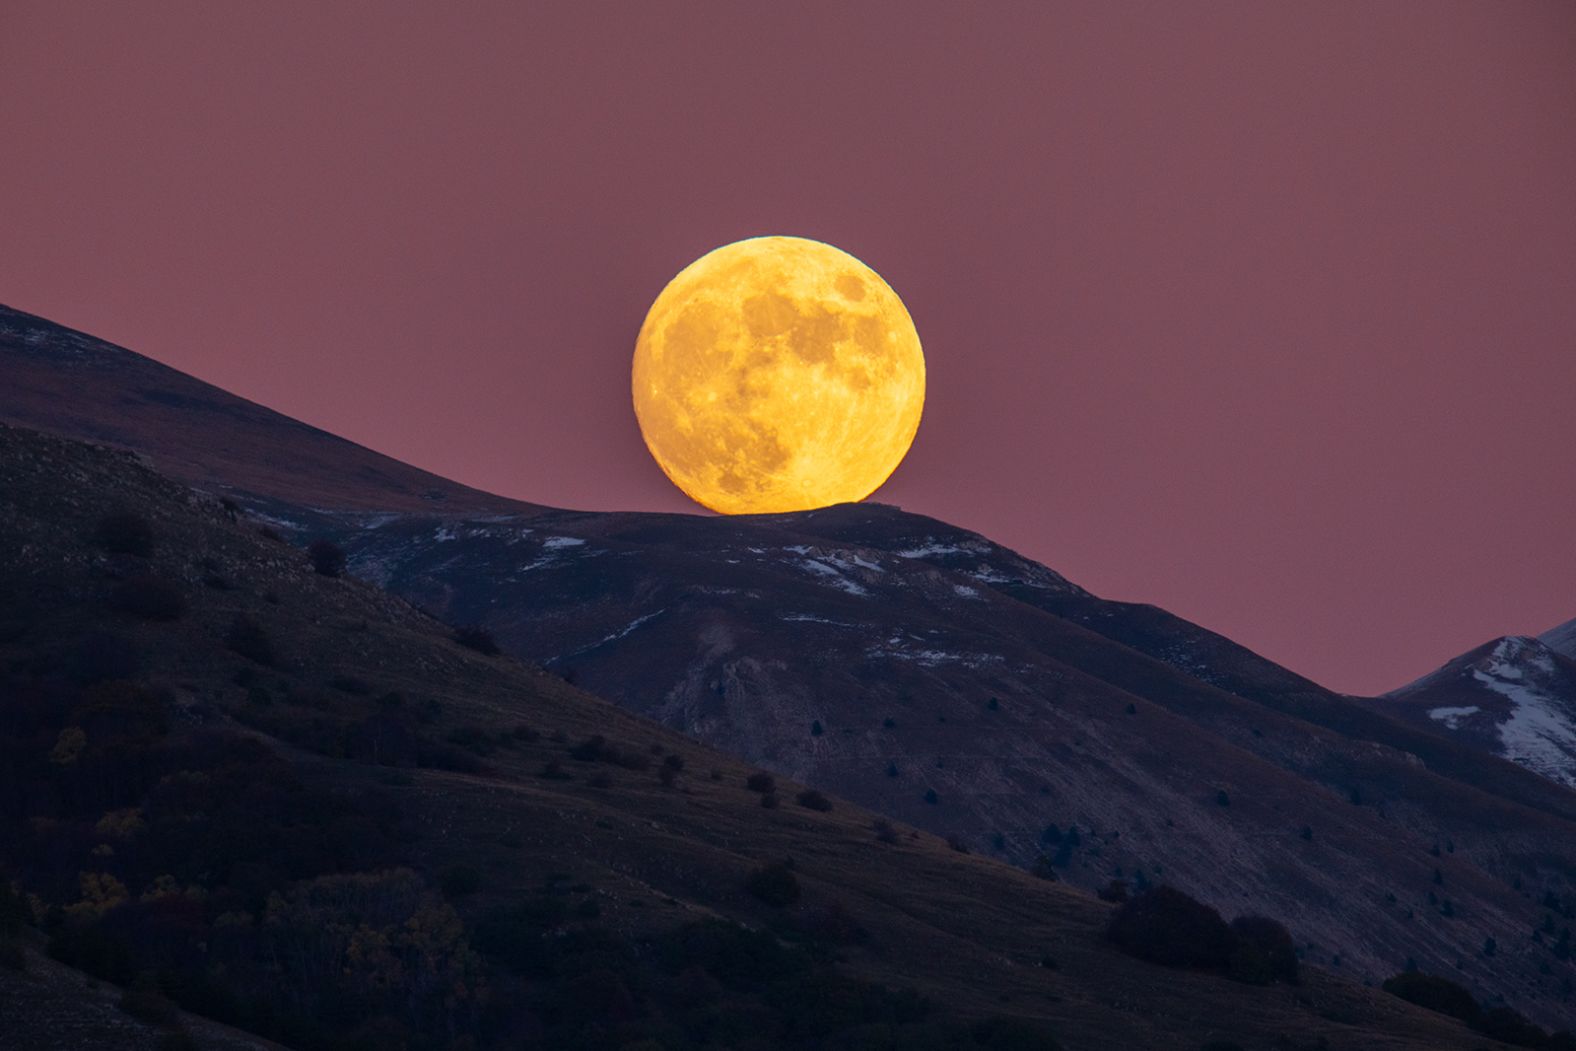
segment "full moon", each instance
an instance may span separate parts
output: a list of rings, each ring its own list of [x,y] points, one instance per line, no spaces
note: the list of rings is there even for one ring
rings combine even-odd
[[[790,512],[864,499],[884,483],[904,457],[917,430],[924,402],[925,366],[918,334],[902,301],[877,273],[854,257],[828,244],[796,237],[772,236],[743,240],[713,250],[683,269],[661,292],[649,310],[637,338],[632,373],[633,402],[642,435],[654,459],[673,483],[699,504],[725,514]]]

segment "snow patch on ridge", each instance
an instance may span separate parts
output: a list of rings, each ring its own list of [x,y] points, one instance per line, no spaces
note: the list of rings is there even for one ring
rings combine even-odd
[[[1576,787],[1576,712],[1568,711],[1569,701],[1562,703],[1556,680],[1559,671],[1548,649],[1539,641],[1524,637],[1510,637],[1500,641],[1489,656],[1472,669],[1472,678],[1481,686],[1508,699],[1511,709],[1499,728],[1501,755],[1551,779]]]
[[[460,523],[452,522],[441,523],[434,531],[432,537],[434,542],[445,543],[463,539],[472,540],[502,538],[511,544],[531,535],[535,531],[528,527],[518,527],[498,528],[509,524],[510,520],[499,516]]]
[[[893,552],[896,556],[908,559],[921,559],[940,555],[969,554],[979,553],[984,549],[979,545],[945,544],[931,538],[927,538],[918,546]]]
[[[805,613],[787,613],[780,616],[781,621],[792,622],[816,623],[850,629],[858,626],[853,624]]]
[[[568,552],[586,545],[585,539],[561,536],[551,536],[542,539],[540,555],[532,561],[517,567],[517,572],[526,572],[548,567],[567,565],[563,557]],[[605,549],[596,549],[587,552],[586,557],[598,557],[608,553]]]
[[[866,651],[866,659],[881,658],[915,663],[927,667],[934,667],[945,664],[959,664],[971,668],[978,668],[987,664],[1004,662],[1005,658],[998,654],[972,654],[931,648],[910,650],[897,648],[874,647]]]
[[[796,564],[823,578],[826,583],[857,596],[867,596],[868,590],[844,576],[838,569],[820,560],[809,558],[803,558]]]
[[[1459,728],[1461,719],[1478,713],[1482,710],[1477,706],[1462,706],[1460,707],[1442,707],[1429,710],[1428,715],[1430,719],[1442,722],[1449,729],[1454,730]]]
[[[552,659],[560,660],[581,655],[605,645],[623,638],[666,611],[665,607],[654,612],[637,617],[623,628],[570,653],[562,655]]]

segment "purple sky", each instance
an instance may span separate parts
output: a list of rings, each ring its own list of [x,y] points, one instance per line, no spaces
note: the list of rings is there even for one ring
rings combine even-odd
[[[0,0],[0,301],[91,331],[293,415],[464,482],[560,507],[694,510],[644,452],[628,400],[629,355],[645,309],[670,276],[707,249],[751,234],[788,233],[828,240],[872,264],[903,297],[925,342],[930,380],[926,415],[910,457],[876,498],[984,531],[1106,596],[1159,603],[1340,690],[1389,689],[1494,634],[1539,631],[1576,614],[1576,3],[739,3],[82,3]]]

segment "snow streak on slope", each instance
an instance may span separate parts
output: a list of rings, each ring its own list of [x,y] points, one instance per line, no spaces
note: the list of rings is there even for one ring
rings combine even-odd
[[[1432,709],[1428,712],[1430,718],[1437,721],[1443,722],[1446,727],[1452,730],[1458,729],[1462,719],[1479,713],[1481,709],[1476,706],[1465,706],[1461,707],[1443,707]]]
[[[1550,778],[1576,787],[1576,707],[1549,648],[1532,638],[1508,637],[1499,641],[1488,660],[1473,670],[1474,681],[1511,701],[1510,710],[1499,728],[1503,756]]]

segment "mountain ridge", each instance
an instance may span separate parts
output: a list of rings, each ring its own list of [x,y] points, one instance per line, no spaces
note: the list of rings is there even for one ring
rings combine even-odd
[[[492,1046],[623,1047],[643,1037],[667,1047],[824,1047],[878,995],[827,970],[768,978],[766,1003],[748,1003],[766,945],[808,946],[857,979],[917,989],[895,994],[900,1016],[850,1033],[860,1047],[1051,1048],[1035,1030],[995,1039],[991,1015],[1052,1022],[1069,1051],[1119,1046],[1191,1051],[1213,1039],[1307,1051],[1368,1047],[1407,1051],[1460,1051],[1498,1045],[1452,1020],[1314,967],[1295,985],[1247,986],[1211,973],[1138,963],[1102,936],[1111,905],[862,811],[841,799],[794,801],[795,784],[753,788],[754,767],[627,712],[526,664],[459,645],[444,626],[369,583],[315,573],[308,558],[217,502],[108,449],[0,425],[0,539],[22,556],[0,563],[0,588],[13,597],[0,619],[0,683],[25,701],[5,708],[0,777],[27,787],[0,797],[0,845],[47,917],[54,952],[119,983],[143,968],[185,1005],[300,1046],[396,1046],[461,1023]],[[360,924],[370,942],[320,971],[267,967],[269,944],[310,965]],[[96,527],[110,516],[147,525],[142,552],[107,550]],[[43,987],[68,1001],[77,978],[0,973],[0,998]],[[791,856],[796,903],[751,890],[763,868]],[[432,999],[432,970],[451,967],[466,974],[427,1023],[406,997]],[[357,991],[384,1012],[361,1026],[342,1006],[342,988]],[[83,1048],[127,1046],[131,1036],[73,1030]],[[421,910],[402,926],[375,918],[415,896]],[[301,822],[246,808],[295,800]],[[420,951],[388,961],[404,931],[418,934]],[[685,1043],[678,1021],[714,1038]],[[128,594],[164,596],[157,605],[128,604]],[[74,1021],[67,1009],[47,1019],[57,1029]],[[134,642],[134,669],[114,651]],[[284,1010],[304,996],[304,1017]]]
[[[135,449],[169,473],[197,485],[231,489],[254,497],[287,499],[300,505],[391,510],[441,507],[474,513],[492,511],[531,513],[537,506],[495,496],[406,464],[222,390],[140,354],[0,303],[0,361],[7,377],[6,416],[11,422],[52,433]],[[227,439],[217,446],[211,438],[216,430]]]
[[[1547,946],[1515,935],[1576,914],[1576,794],[1495,756],[1339,696],[1165,610],[1099,598],[979,534],[873,503],[755,519],[560,510],[413,499],[410,483],[396,479],[389,502],[377,503],[377,478],[361,478],[337,508],[332,483],[342,451],[316,443],[290,474],[260,472],[247,458],[286,451],[301,435],[268,419],[243,425],[273,428],[266,441],[209,443],[230,458],[204,463],[205,447],[161,461],[182,478],[237,493],[241,503],[300,541],[327,536],[346,547],[352,571],[455,623],[481,623],[524,659],[542,662],[598,695],[753,762],[1024,866],[1044,853],[1066,880],[1090,889],[1114,880],[1167,881],[1233,908],[1263,911],[1286,919],[1307,958],[1377,981],[1412,958],[1435,970],[1452,970],[1488,994],[1560,1023],[1573,1016],[1570,962],[1549,957]],[[190,411],[172,403],[119,421],[122,444],[168,450]],[[77,426],[38,398],[67,388],[60,379],[0,391],[0,419],[54,418],[57,428]],[[112,383],[103,383],[95,411],[120,404]],[[0,365],[22,354],[0,329]],[[41,344],[64,339],[40,320]]]

